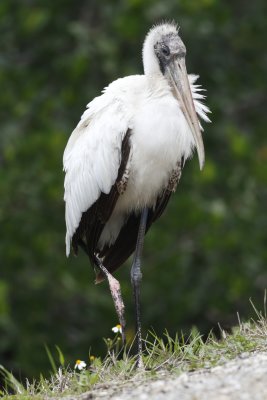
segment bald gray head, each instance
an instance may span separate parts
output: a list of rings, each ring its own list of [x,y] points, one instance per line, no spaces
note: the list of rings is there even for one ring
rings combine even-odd
[[[167,64],[175,57],[185,57],[186,52],[186,48],[179,35],[177,25],[170,23],[162,23],[151,28],[146,37],[143,47],[143,61],[145,74],[150,74],[162,72],[164,74]]]
[[[179,33],[170,33],[162,36],[161,39],[154,44],[154,50],[159,63],[160,69],[163,74],[165,74],[166,68],[175,58],[180,58],[185,57],[186,53],[186,48],[184,44],[178,34]]]

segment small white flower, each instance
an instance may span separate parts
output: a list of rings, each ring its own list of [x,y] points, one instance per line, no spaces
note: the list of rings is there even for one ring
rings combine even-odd
[[[112,328],[112,330],[114,333],[118,333],[122,334],[122,328],[120,324],[117,324],[116,326]]]
[[[84,361],[80,360],[77,360],[74,367],[75,369],[82,370],[87,367],[85,366],[87,365]]]

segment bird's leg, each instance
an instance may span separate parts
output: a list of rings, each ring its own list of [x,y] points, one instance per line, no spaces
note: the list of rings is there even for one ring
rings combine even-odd
[[[136,328],[137,352],[138,352],[137,357],[137,367],[143,367],[142,356],[142,336],[141,329],[140,306],[140,286],[142,277],[141,266],[141,257],[146,229],[147,218],[148,214],[148,208],[144,208],[141,215],[136,246],[133,262],[131,270],[131,280],[133,288],[135,306]]]
[[[125,335],[125,326],[126,324],[124,314],[124,304],[122,298],[121,292],[120,285],[119,281],[115,279],[112,275],[102,263],[100,259],[96,256],[97,265],[106,277],[108,281],[110,290],[112,296],[116,311],[118,316],[122,331],[122,342],[124,347],[126,342]]]

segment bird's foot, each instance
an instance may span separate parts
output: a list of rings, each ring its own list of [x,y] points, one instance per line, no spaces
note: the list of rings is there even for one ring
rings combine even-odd
[[[145,369],[142,357],[142,355],[140,354],[137,355],[136,368],[141,371]]]

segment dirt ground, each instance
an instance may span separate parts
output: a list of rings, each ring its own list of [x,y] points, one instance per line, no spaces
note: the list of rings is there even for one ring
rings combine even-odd
[[[116,383],[107,386],[103,385],[78,397],[79,400],[99,399],[126,400],[134,399],[147,400],[177,400],[175,399],[187,400],[267,400],[267,352],[263,353],[245,353],[236,359],[228,362],[224,365],[205,370],[189,373],[184,373],[178,377],[163,376],[153,381],[149,380],[141,383],[137,373],[133,380],[124,384]],[[68,396],[63,400],[74,400],[74,397]]]

